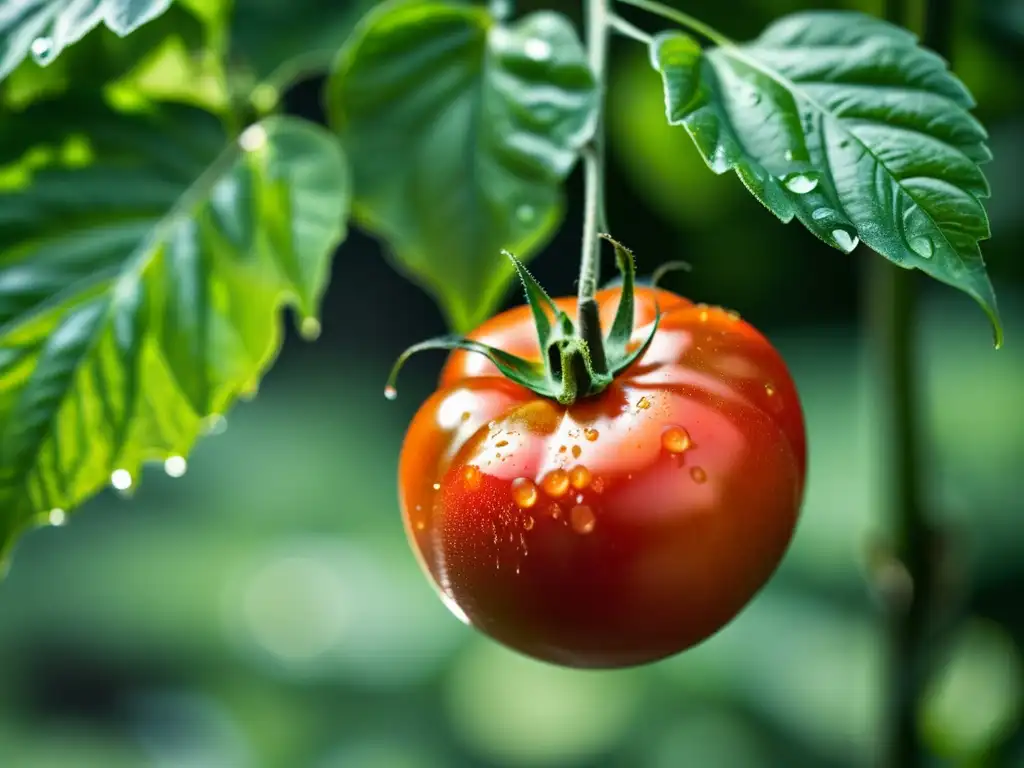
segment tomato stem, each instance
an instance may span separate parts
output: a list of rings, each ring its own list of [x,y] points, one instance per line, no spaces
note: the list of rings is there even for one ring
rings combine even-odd
[[[902,573],[902,594],[882,595],[888,610],[887,689],[882,764],[886,768],[918,768],[927,762],[927,754],[919,739],[918,710],[932,666],[928,649],[936,607],[937,589],[936,536],[921,499],[919,416],[916,405],[920,390],[913,331],[917,309],[916,273],[895,267],[878,258],[867,261],[867,303],[868,335],[877,366],[882,423],[889,425],[889,455],[885,467],[892,540],[887,570]],[[926,0],[923,42],[949,61],[950,57],[952,23],[952,0]],[[907,25],[910,20],[908,0],[886,0],[886,18],[893,23]]]
[[[578,295],[578,334],[587,345],[594,370],[600,374],[606,373],[608,369],[595,297],[600,276],[600,252],[599,229],[606,229],[604,198],[605,173],[604,128],[605,97],[608,63],[608,49],[611,18],[610,0],[587,0],[587,26],[586,37],[589,60],[600,93],[594,135],[583,153],[585,186],[584,219]]]

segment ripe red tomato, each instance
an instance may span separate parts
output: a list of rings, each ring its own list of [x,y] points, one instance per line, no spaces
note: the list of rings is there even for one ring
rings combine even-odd
[[[635,337],[638,343],[649,336],[658,303],[663,313],[657,335],[644,355],[601,394],[564,407],[505,379],[485,356],[459,350],[449,356],[436,393],[420,408],[407,433],[400,459],[400,496],[407,533],[420,560],[450,610],[505,646],[545,661],[583,668],[623,667],[658,660],[697,644],[729,622],[767,581],[785,554],[796,524],[805,481],[806,451],[803,415],[795,387],[782,358],[762,335],[731,312],[692,303],[663,289],[636,288]],[[538,359],[539,348],[529,308],[521,306],[489,320],[469,337],[528,359]],[[598,293],[603,327],[608,328],[620,299],[618,288]],[[557,305],[572,317],[576,300],[560,299]]]

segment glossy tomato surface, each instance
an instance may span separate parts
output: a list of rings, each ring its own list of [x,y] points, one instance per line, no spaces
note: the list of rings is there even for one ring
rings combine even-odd
[[[732,619],[767,581],[787,550],[798,516],[806,473],[805,429],[798,395],[783,360],[763,336],[733,313],[693,303],[661,289],[636,289],[636,343],[648,337],[658,304],[664,314],[650,349],[603,393],[565,407],[510,382],[482,355],[460,351],[450,354],[436,393],[423,404],[408,430],[400,458],[400,496],[407,532],[421,563],[455,615],[510,648],[551,663],[589,668],[630,666],[661,659],[702,641]],[[505,312],[479,327],[470,337],[524,357],[539,358],[538,342],[527,306]],[[598,293],[603,327],[608,328],[619,301],[618,289]],[[573,317],[576,300],[559,299],[557,304]]]

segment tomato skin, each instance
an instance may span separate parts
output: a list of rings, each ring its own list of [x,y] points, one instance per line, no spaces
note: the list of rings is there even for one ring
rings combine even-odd
[[[658,305],[663,313],[657,336],[643,357],[601,394],[563,407],[502,378],[484,356],[460,351],[450,354],[437,391],[421,406],[407,433],[400,459],[400,498],[407,532],[417,556],[447,605],[461,618],[507,646],[544,661],[583,668],[624,667],[662,659],[701,642],[731,620],[772,575],[790,543],[798,516],[806,475],[806,438],[798,394],[783,361],[765,338],[734,314],[688,301],[661,289],[636,289],[636,341],[647,337]],[[528,308],[520,307],[492,318],[470,337],[521,356],[537,358],[539,351]],[[598,293],[603,327],[608,327],[618,303],[618,289]],[[559,299],[558,306],[573,314],[575,300]]]

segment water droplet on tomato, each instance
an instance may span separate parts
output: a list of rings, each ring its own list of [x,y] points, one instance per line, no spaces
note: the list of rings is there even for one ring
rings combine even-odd
[[[852,235],[844,229],[836,229],[832,231],[832,237],[839,249],[846,253],[851,253],[859,244],[860,240],[856,235]]]
[[[507,440],[502,440],[495,443],[496,447],[504,447],[508,445],[509,444]]]
[[[595,515],[590,507],[582,504],[578,504],[572,508],[570,515],[570,519],[573,530],[581,534],[588,534],[593,531],[596,523]]]
[[[474,465],[466,465],[463,470],[463,481],[466,488],[470,490],[475,490],[480,487],[482,480],[482,474],[479,468]]]
[[[598,429],[588,428],[584,430],[584,436],[587,441],[593,442],[597,440],[599,436]]]
[[[567,492],[570,482],[569,474],[564,469],[555,469],[548,473],[542,480],[541,485],[544,491],[550,496],[557,498],[561,497]]]
[[[573,445],[571,452],[574,458],[579,458],[581,454],[582,450],[579,445]]]
[[[519,477],[512,481],[511,490],[513,499],[517,506],[524,508],[530,508],[536,503],[538,496],[538,491],[536,485],[530,480],[524,477]]]
[[[66,514],[64,510],[60,508],[53,508],[48,515],[48,520],[51,525],[56,527],[63,526],[66,521]]]
[[[421,519],[417,520],[415,525],[417,530],[421,531],[425,529],[425,521]]]
[[[187,472],[187,460],[183,457],[179,455],[167,457],[164,463],[164,469],[166,474],[172,478],[180,478]]]
[[[127,469],[116,469],[111,476],[111,484],[117,491],[125,491],[131,488],[133,481],[131,474]]]
[[[604,492],[605,488],[605,482],[603,478],[597,477],[592,481],[591,486],[591,490],[595,493],[600,494]]]
[[[523,526],[525,530],[530,531],[534,526],[535,522],[533,516],[526,516],[523,522]]]
[[[578,490],[584,490],[590,485],[591,477],[591,472],[585,467],[580,465],[573,468],[570,472],[570,482],[573,487]]]
[[[796,173],[786,176],[783,180],[787,189],[796,194],[805,194],[811,192],[818,186],[819,180],[803,173]]]
[[[397,389],[393,386],[389,385],[384,388],[384,395],[386,399],[392,401],[397,398]]]
[[[934,245],[931,239],[926,236],[919,236],[910,239],[909,244],[912,250],[919,256],[926,259],[930,259],[933,255],[934,251]]]
[[[666,451],[675,454],[680,454],[691,448],[691,439],[689,434],[684,428],[677,426],[673,426],[666,429],[662,435],[662,445]]]
[[[771,383],[767,383],[764,385],[764,389],[767,396],[770,397],[774,396],[776,391],[774,387]]]
[[[562,444],[559,448],[559,453],[565,453],[567,450],[567,446]]]
[[[727,310],[726,313],[727,318],[732,322],[740,321],[741,317],[740,313],[734,310]]]
[[[700,467],[693,467],[690,472],[691,477],[693,481],[699,484],[704,483],[707,479],[707,475],[704,469]]]
[[[460,419],[463,423],[467,421],[471,418],[471,413],[468,411],[466,411],[461,414]]]
[[[707,322],[709,318],[709,312],[706,310],[700,310],[698,317],[700,322]]]
[[[548,508],[548,512],[552,518],[556,520],[560,518],[562,514],[562,509],[560,505],[556,503],[552,503]]]
[[[437,482],[434,482],[432,486],[433,490],[438,491],[440,490],[441,486],[441,484]]]
[[[638,400],[637,404],[637,408],[641,410],[645,410],[649,408],[651,404],[649,400],[645,395]]]

